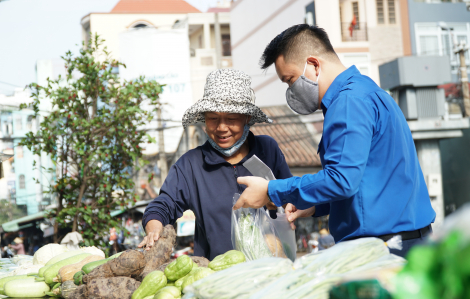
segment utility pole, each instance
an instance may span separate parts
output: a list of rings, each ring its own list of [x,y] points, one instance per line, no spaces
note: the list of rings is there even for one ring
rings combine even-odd
[[[157,119],[159,131],[158,134],[159,141],[158,139],[159,148],[160,166],[160,170],[161,182],[163,185],[163,182],[167,176],[168,172],[167,162],[166,157],[164,141],[164,132],[163,127],[162,120],[161,105],[157,110]]]
[[[468,49],[464,41],[461,41],[455,50],[455,54],[459,54],[460,62],[461,83],[461,87],[464,107],[464,113],[466,117],[470,116],[470,99],[469,84],[468,86],[469,81],[467,71],[465,53]]]
[[[222,49],[221,35],[219,19],[219,13],[216,12],[215,15],[215,21],[214,25],[215,33],[215,41],[216,61],[216,65],[218,69],[221,69],[222,67],[221,59],[222,55]]]

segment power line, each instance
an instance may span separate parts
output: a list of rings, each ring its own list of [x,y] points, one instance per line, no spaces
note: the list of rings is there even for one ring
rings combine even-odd
[[[2,81],[0,81],[1,84],[4,84],[16,87],[22,87],[18,85],[17,85]]]

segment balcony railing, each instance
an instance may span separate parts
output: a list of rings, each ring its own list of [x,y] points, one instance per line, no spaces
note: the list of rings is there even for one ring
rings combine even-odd
[[[343,42],[360,41],[368,41],[367,23],[365,22],[355,23],[357,24],[353,26],[350,22],[346,23],[342,22],[344,23],[341,23],[341,28],[342,40]]]

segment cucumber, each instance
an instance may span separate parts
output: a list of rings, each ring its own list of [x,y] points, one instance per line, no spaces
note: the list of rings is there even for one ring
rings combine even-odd
[[[53,279],[57,276],[60,269],[61,267],[80,262],[81,261],[86,258],[86,257],[92,255],[89,253],[80,253],[82,254],[72,256],[66,259],[60,261],[50,266],[44,273],[44,275],[45,283],[50,284],[54,283]]]
[[[9,281],[15,280],[28,278],[28,276],[26,275],[15,275],[17,276],[13,276],[5,277],[0,279],[0,289],[2,289],[4,288],[4,284]]]
[[[85,253],[84,251],[79,249],[79,250],[68,251],[60,254],[54,257],[48,261],[45,265],[46,266],[48,266],[56,263],[60,261],[76,255]]]
[[[93,269],[111,260],[116,258],[122,254],[122,252],[120,252],[106,259],[96,261],[85,264],[81,269],[86,274],[90,273]]]
[[[28,278],[24,279],[19,279],[10,281],[4,284],[4,291],[7,296],[16,298],[21,297],[25,298],[36,297],[44,297],[50,290],[49,286],[43,282],[36,282],[34,278]]]
[[[45,266],[39,269],[38,273],[38,277],[42,277],[44,276],[44,272],[51,266],[49,265],[47,266]]]

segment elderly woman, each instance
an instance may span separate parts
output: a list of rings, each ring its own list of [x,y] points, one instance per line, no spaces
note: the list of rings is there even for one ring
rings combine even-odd
[[[249,172],[242,164],[254,154],[267,165],[278,179],[288,178],[292,176],[284,157],[275,140],[267,136],[255,136],[250,130],[250,126],[256,123],[273,122],[254,103],[254,93],[251,87],[251,78],[241,71],[225,69],[220,69],[209,74],[207,78],[203,98],[188,109],[183,117],[184,127],[200,122],[204,122],[208,140],[205,144],[187,152],[172,166],[157,198],[150,203],[145,211],[142,222],[148,235],[138,247],[146,246],[148,250],[158,239],[164,225],[174,224],[177,219],[182,216],[184,211],[189,209],[193,211],[196,217],[195,240],[194,255],[203,256],[211,260],[216,256],[232,249],[231,236],[231,221],[232,201],[234,193],[242,193],[245,187],[237,183],[237,176],[251,176]]]

